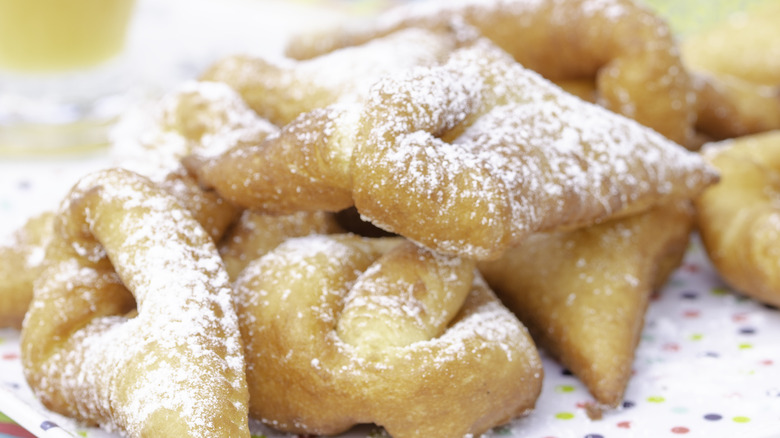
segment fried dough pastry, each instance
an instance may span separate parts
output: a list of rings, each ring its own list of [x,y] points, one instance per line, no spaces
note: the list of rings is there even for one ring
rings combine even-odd
[[[740,79],[753,84],[774,87],[780,86],[780,7],[778,1],[766,1],[761,4],[750,7],[729,17],[722,23],[699,33],[686,36],[680,44],[682,56],[686,65],[696,71],[706,71],[717,75]]]
[[[684,64],[698,76],[696,87],[699,91],[700,113],[697,128],[714,140],[720,140],[780,129],[780,25],[780,2],[766,2],[732,15],[722,23],[704,31],[686,36],[681,43],[681,51]]]
[[[705,145],[704,156],[721,171],[722,179],[720,183],[708,189],[695,200],[699,232],[710,259],[724,280],[737,291],[771,305],[780,306],[780,210],[777,202],[780,195],[780,130]]]
[[[241,340],[229,280],[214,244],[206,232],[176,200],[148,180],[133,173],[119,169],[97,172],[82,179],[66,198],[54,222],[58,232],[49,248],[50,264],[35,285],[34,300],[24,322],[21,339],[22,365],[30,387],[47,408],[81,421],[135,437],[160,437],[249,436],[247,406],[248,400]]]
[[[699,107],[696,128],[711,141],[739,137],[773,130],[780,129],[780,85],[776,87],[759,86],[739,79],[719,77],[703,73],[694,75],[694,81],[698,94],[697,100]]]
[[[414,66],[439,64],[458,44],[457,34],[448,30],[434,31],[423,29],[405,29],[376,39],[359,46],[342,49],[305,61],[297,61],[288,59],[273,61],[242,55],[226,57],[214,64],[201,76],[202,80],[223,82],[236,89],[245,100],[259,115],[280,126],[286,125],[302,113],[337,102],[360,100],[375,80],[383,75],[401,71]]]
[[[206,156],[216,155],[238,144],[258,142],[278,132],[277,127],[253,111],[236,91],[225,83],[204,81],[187,81],[161,98],[146,116],[145,132],[138,141],[119,143],[117,160],[126,168],[155,179],[164,179],[170,172],[179,170],[181,158],[194,153]],[[132,138],[138,138],[134,130]]]
[[[218,245],[220,254],[225,264],[229,276],[233,281],[238,275],[249,263],[265,254],[289,238],[306,236],[312,234],[332,234],[344,232],[334,214],[326,212],[299,212],[286,215],[271,215],[249,210],[244,210],[240,217],[227,232]]]
[[[542,370],[540,358],[525,328],[494,296],[474,268],[473,262],[437,254],[396,238],[369,239],[347,234],[338,236],[313,236],[291,239],[248,266],[235,283],[241,330],[245,343],[251,414],[276,429],[307,434],[336,434],[360,422],[381,424],[394,438],[476,435],[532,409],[541,389]]]
[[[520,246],[509,251],[499,260],[479,263],[479,267],[485,278],[508,308],[512,310],[529,329],[538,345],[555,357],[583,382],[598,403],[608,407],[618,407],[632,372],[632,365],[650,296],[653,290],[662,286],[668,276],[679,264],[686,249],[693,223],[693,209],[688,201],[656,208],[644,213],[569,232],[539,233],[530,237]]]
[[[629,119],[573,97],[516,62],[502,50],[483,39],[470,46],[456,50],[445,64],[379,80],[362,106],[335,105],[305,113],[264,143],[235,148],[216,158],[201,160],[192,157],[185,162],[207,187],[213,187],[227,200],[248,208],[285,213],[301,210],[340,211],[354,204],[361,216],[376,225],[441,252],[485,259],[496,258],[509,246],[517,245],[532,232],[582,226],[638,211],[676,199],[689,199],[716,180],[717,174],[695,153],[690,152]]]
[[[0,247],[0,327],[20,328],[32,296],[32,284],[44,269],[45,261],[45,250],[53,234],[52,225],[54,214],[50,212],[44,212],[30,219],[5,242]]]
[[[605,0],[595,4],[590,0],[560,0],[540,1],[518,0],[470,0],[454,2],[443,0],[407,4],[392,9],[370,22],[293,38],[286,52],[296,59],[307,59],[346,46],[361,44],[399,29],[414,27],[441,29],[452,23],[465,22],[508,52],[520,63],[553,81],[572,80],[595,81],[599,102],[611,110],[632,118],[683,145],[688,145],[693,136],[696,108],[689,77],[681,62],[677,45],[666,22],[645,7],[631,0]]]

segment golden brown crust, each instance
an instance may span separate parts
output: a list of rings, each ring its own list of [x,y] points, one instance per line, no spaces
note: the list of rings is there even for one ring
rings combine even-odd
[[[23,369],[29,385],[47,408],[84,422],[136,437],[179,436],[249,436],[246,406],[248,401],[241,342],[229,281],[214,244],[206,232],[175,199],[143,177],[124,170],[106,170],[84,177],[66,198],[53,226],[58,230],[48,250],[49,265],[35,286],[34,298],[23,327],[21,344]]]
[[[244,207],[284,213],[316,210],[339,211],[354,204],[365,220],[439,251],[481,258],[495,258],[508,246],[520,243],[528,233],[590,224],[610,217],[636,212],[670,200],[691,198],[718,178],[701,158],[635,122],[575,98],[515,62],[504,52],[484,39],[454,52],[445,64],[379,80],[362,106],[333,106],[303,114],[267,142],[235,148],[210,160],[189,160],[189,166],[206,186],[213,186],[222,196]]]
[[[696,199],[697,223],[703,243],[712,262],[725,281],[738,291],[766,303],[780,306],[780,241],[780,214],[776,202],[780,185],[780,130],[763,133],[705,146],[705,156],[720,170],[722,177],[720,182],[707,190]]]
[[[714,141],[744,136],[773,130],[780,129],[780,86],[774,87],[760,86],[735,78],[719,77],[705,73],[696,75],[694,82],[697,93],[697,100],[699,108],[696,128],[701,132],[709,137],[710,141]]]
[[[595,82],[598,93],[598,101],[610,109],[634,119],[683,145],[688,145],[692,137],[696,113],[690,80],[681,62],[675,40],[668,26],[661,18],[636,2],[628,0],[601,1],[596,8],[589,0],[528,1],[524,0],[495,0],[491,1],[427,2],[401,6],[389,11],[370,22],[309,35],[302,35],[290,42],[286,51],[292,57],[304,59],[323,54],[340,47],[355,45],[403,28],[416,27],[439,29],[453,22],[465,22],[508,52],[520,63],[553,81],[588,79]]]
[[[685,251],[693,222],[693,210],[687,201],[657,208],[641,214],[570,232],[535,234],[522,245],[509,251],[498,261],[479,263],[480,270],[505,304],[526,324],[539,345],[556,357],[584,383],[598,403],[613,408],[619,406],[631,374],[634,355],[651,293],[664,282],[671,271],[678,266]]]
[[[234,280],[249,263],[265,254],[289,238],[305,236],[312,234],[331,234],[343,232],[334,214],[323,212],[300,212],[287,215],[271,215],[249,210],[245,210],[220,241],[218,247],[230,278]]]
[[[688,199],[716,180],[716,173],[699,157],[634,122],[567,95],[542,78],[516,64],[502,52],[482,43],[457,52],[446,65],[399,80],[389,78],[376,86],[375,100],[369,100],[362,122],[363,134],[352,159],[353,195],[357,209],[376,224],[446,253],[465,249],[470,256],[486,259],[498,257],[507,246],[519,245],[529,233],[577,227],[637,212],[677,199]]]
[[[313,236],[290,240],[244,269],[236,284],[241,327],[246,347],[251,414],[275,428],[300,433],[335,434],[361,422],[382,425],[395,438],[478,434],[532,409],[541,388],[542,369],[540,359],[524,328],[499,302],[475,272],[471,262],[436,254],[399,239],[367,239],[349,235],[336,236]]]

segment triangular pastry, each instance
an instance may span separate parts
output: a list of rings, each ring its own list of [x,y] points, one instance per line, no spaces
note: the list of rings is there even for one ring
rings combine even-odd
[[[686,249],[693,222],[693,211],[689,202],[679,202],[629,217],[569,232],[540,233],[530,236],[521,246],[511,249],[499,260],[479,263],[480,270],[502,300],[528,327],[539,346],[555,357],[584,383],[599,404],[615,408],[620,403],[632,372],[633,360],[651,293],[664,284],[668,276],[679,264]]]

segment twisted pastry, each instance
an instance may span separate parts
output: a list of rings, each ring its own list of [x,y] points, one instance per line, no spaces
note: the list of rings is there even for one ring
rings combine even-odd
[[[337,102],[360,100],[373,82],[382,75],[396,73],[414,66],[439,64],[456,46],[459,41],[455,33],[446,29],[435,32],[423,29],[404,29],[358,46],[335,51],[306,61],[282,60],[274,62],[260,58],[240,55],[227,57],[214,64],[201,76],[201,80],[224,82],[238,91],[251,108],[261,116],[280,126],[286,125],[300,114]]]
[[[109,170],[86,176],[65,199],[55,225],[59,232],[49,249],[52,262],[36,284],[34,300],[26,317],[21,343],[23,368],[29,385],[47,408],[87,423],[134,436],[249,436],[246,406],[248,401],[241,341],[229,280],[213,242],[203,229],[175,199],[136,174],[121,170]]]
[[[695,201],[697,212],[697,223],[702,240],[710,259],[724,280],[736,290],[765,303],[780,306],[780,212],[777,205],[780,185],[780,131],[769,132],[711,144],[705,146],[705,157],[722,172],[722,182],[704,191]]]
[[[510,250],[499,260],[479,263],[480,270],[503,302],[526,324],[535,340],[541,347],[555,357],[585,384],[599,405],[616,408],[621,402],[632,372],[632,365],[650,295],[665,283],[667,277],[679,264],[686,249],[693,223],[693,210],[688,200],[670,205],[658,207],[640,214],[569,232],[535,234],[518,247]]]
[[[227,270],[229,276],[233,281],[249,263],[265,254],[289,238],[305,236],[312,234],[335,234],[343,231],[333,214],[325,212],[300,212],[287,215],[268,215],[246,209],[226,233],[218,245],[219,251]]]
[[[465,22],[508,52],[520,63],[553,81],[580,79],[595,81],[599,103],[656,130],[676,142],[687,146],[693,138],[693,126],[696,116],[695,98],[688,75],[681,62],[675,40],[666,22],[642,5],[631,0],[616,0],[600,1],[597,6],[590,0],[562,0],[540,1],[516,0],[472,0],[451,2],[443,1],[417,2],[392,9],[371,22],[298,37],[288,45],[287,53],[294,58],[307,59],[342,47],[360,44],[403,28],[416,27],[439,29],[453,22]]]
[[[28,220],[20,229],[13,233],[9,241],[0,245],[0,328],[10,327],[19,329],[32,297],[33,282],[39,277],[45,266],[45,249],[53,236],[52,224],[54,216],[53,212],[44,212]]]
[[[244,207],[280,212],[303,210],[339,211],[354,204],[361,215],[375,225],[442,252],[484,259],[495,258],[533,232],[576,227],[639,211],[676,199],[690,199],[718,178],[698,154],[686,150],[633,121],[574,98],[519,64],[485,39],[455,51],[443,66],[416,69],[398,77],[387,77],[377,83],[362,106],[335,105],[303,114],[267,142],[232,149],[218,157],[204,160],[191,157],[184,161],[206,186],[214,187],[224,198]]]
[[[529,411],[540,393],[542,371],[540,359],[524,327],[499,302],[477,274],[472,262],[436,254],[396,238],[367,239],[352,235],[303,237],[289,240],[247,267],[235,283],[242,335],[245,342],[251,415],[280,430],[311,434],[335,434],[356,424],[373,422],[383,426],[393,437],[462,436],[479,433]]]

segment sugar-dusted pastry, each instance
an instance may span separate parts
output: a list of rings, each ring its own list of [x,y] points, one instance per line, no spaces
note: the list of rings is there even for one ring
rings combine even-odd
[[[429,30],[425,29],[405,29],[354,47],[338,50],[306,61],[297,61],[289,59],[271,60],[243,55],[230,56],[216,62],[201,76],[202,80],[223,82],[237,90],[250,106],[261,116],[280,126],[287,124],[300,114],[337,102],[360,100],[375,80],[382,75],[396,73],[415,66],[439,64],[459,43],[460,36],[455,31],[448,29]]]
[[[473,262],[437,254],[397,238],[370,239],[347,234],[338,236],[313,236],[291,239],[248,266],[235,283],[242,336],[245,343],[251,415],[279,430],[307,434],[336,434],[360,423],[377,423],[395,438],[443,436],[449,437],[474,436],[532,410],[540,392],[542,379],[541,359],[526,330],[494,296],[474,268]]]
[[[21,328],[21,324],[32,297],[32,284],[40,275],[45,265],[45,256],[46,248],[53,235],[52,225],[54,212],[45,212],[31,218],[19,229],[14,232],[7,241],[0,242],[0,328],[10,327],[15,328]]]
[[[214,436],[249,437],[247,408],[248,400],[242,346],[229,278],[211,237],[174,198],[139,175],[119,169],[98,172],[84,177],[65,199],[54,223],[57,232],[48,249],[49,265],[35,284],[35,294],[22,330],[21,349],[23,370],[30,387],[47,408],[80,421],[134,437],[199,437]]]
[[[580,226],[635,212],[677,199],[690,199],[718,178],[715,171],[698,156],[634,121],[575,98],[521,65],[486,39],[455,51],[444,65],[414,70],[378,81],[364,104],[349,106],[335,105],[303,114],[266,142],[234,148],[219,156],[208,159],[189,158],[187,164],[206,186],[215,188],[223,197],[243,207],[286,213],[303,210],[339,211],[354,204],[363,218],[385,230],[399,234],[438,251],[485,259],[494,258],[532,233]]]
[[[279,131],[277,127],[253,111],[236,91],[226,84],[218,82],[188,80],[163,96],[142,114],[137,116],[136,126],[131,126],[131,132],[124,136],[118,135],[117,145],[112,149],[114,161],[131,170],[156,179],[163,179],[172,171],[178,170],[182,157],[195,153],[207,156],[218,154],[238,144],[258,142]]]
[[[724,280],[737,291],[766,303],[780,307],[780,208],[777,203],[780,192],[780,130],[705,145],[703,152],[707,158],[722,174],[721,182],[706,190],[695,202],[699,232],[710,259]]]
[[[693,224],[693,210],[689,202],[683,201],[629,217],[569,232],[541,233],[532,235],[521,245],[510,250],[499,260],[479,263],[479,268],[501,299],[528,327],[539,346],[555,357],[584,383],[598,404],[609,407],[618,407],[631,376],[634,357],[651,293],[664,284],[668,275],[678,266],[685,251]]]
[[[337,29],[301,35],[291,40],[287,52],[294,58],[303,59],[321,55],[340,47],[361,44],[399,29],[413,27],[439,29],[451,23],[466,23],[507,51],[520,63],[553,81],[572,80],[586,80],[595,83],[599,102],[612,110],[634,119],[683,145],[688,145],[693,135],[696,108],[693,93],[687,71],[683,68],[675,40],[666,22],[646,7],[633,0],[604,0],[597,2],[590,0],[465,0],[457,1],[439,0],[414,2],[396,7],[367,22],[341,26]]]
[[[299,212],[286,215],[277,215],[265,214],[245,209],[240,216],[220,240],[218,246],[221,255],[231,280],[235,279],[238,275],[249,263],[265,254],[289,238],[305,236],[312,234],[332,234],[344,231],[338,222],[335,214],[326,212]]]

